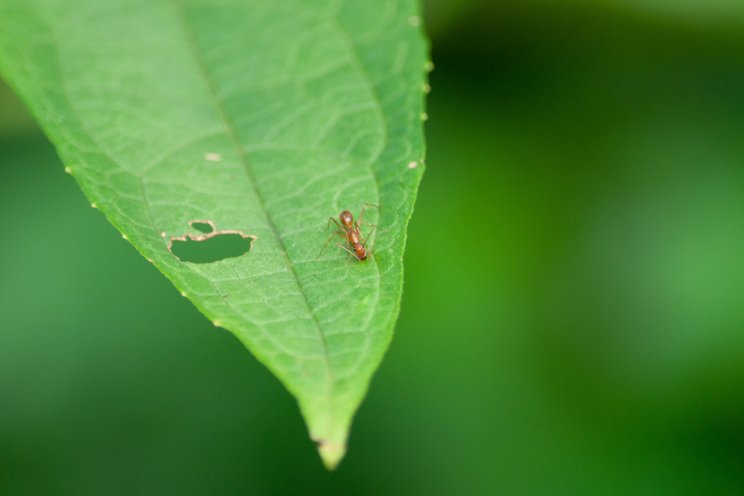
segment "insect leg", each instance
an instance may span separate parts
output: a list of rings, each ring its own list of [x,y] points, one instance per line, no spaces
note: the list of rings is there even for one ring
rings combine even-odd
[[[329,217],[329,221],[328,219],[326,230],[327,230],[331,223],[332,222],[334,222],[339,229],[343,230],[342,226],[339,223],[335,217]]]
[[[360,213],[358,223],[362,225],[363,221],[364,215],[368,207],[380,209],[379,208],[379,207],[380,206],[372,204],[367,203],[363,204],[362,209]]]
[[[325,249],[333,238],[333,237],[337,235],[342,237],[346,240],[345,234],[340,231],[336,231],[330,235],[324,244],[322,248],[319,253],[319,255],[322,254]]]
[[[366,248],[367,246],[367,240],[379,229],[377,226],[370,224],[369,225],[373,226],[373,227],[364,239],[363,244]]]
[[[361,261],[361,259],[352,251],[345,246],[339,243],[337,243],[337,246],[342,249],[344,250],[356,258]]]

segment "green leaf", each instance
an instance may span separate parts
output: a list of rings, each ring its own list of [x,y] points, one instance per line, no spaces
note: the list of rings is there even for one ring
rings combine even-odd
[[[402,292],[402,261],[406,229],[423,169],[424,147],[422,129],[426,52],[415,0],[67,0],[4,0],[0,5],[0,71],[33,112],[85,194],[119,231],[216,325],[232,331],[294,394],[326,466],[334,468],[344,455],[350,422],[390,341]],[[372,257],[360,262],[333,245],[320,253],[330,233],[326,221],[347,208],[358,216],[364,203],[378,205],[365,211],[365,221],[380,227],[369,242]],[[219,260],[182,261],[169,250],[172,243],[202,241],[225,231],[232,232],[244,247]],[[374,229],[365,223],[363,233]]]

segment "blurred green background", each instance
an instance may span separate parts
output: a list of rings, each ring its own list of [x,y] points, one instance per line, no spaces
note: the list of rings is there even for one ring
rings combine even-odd
[[[354,423],[348,457],[336,473],[325,473],[290,394],[227,332],[215,329],[86,202],[27,113],[5,87],[0,88],[0,209],[4,228],[0,249],[0,494],[151,495],[255,494],[472,495],[744,495],[744,6],[741,2],[680,0],[504,0],[500,2],[431,0],[426,6],[435,64],[427,125],[429,164],[411,226],[406,257],[406,286],[395,340]]]

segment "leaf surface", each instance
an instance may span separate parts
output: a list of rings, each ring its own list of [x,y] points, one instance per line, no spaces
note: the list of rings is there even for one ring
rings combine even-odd
[[[406,228],[423,168],[423,90],[425,83],[426,46],[418,25],[418,3],[410,0],[71,0],[5,0],[0,3],[0,71],[33,112],[90,201],[149,260],[216,325],[232,331],[294,394],[326,466],[334,467],[344,455],[350,422],[390,341],[402,291],[402,261]],[[380,226],[368,242],[373,256],[360,263],[334,245],[320,253],[331,232],[327,220],[347,208],[358,216],[364,203],[378,205],[365,211],[364,235]],[[182,261],[169,250],[173,242],[202,240],[225,231],[250,245],[250,251],[206,263]]]

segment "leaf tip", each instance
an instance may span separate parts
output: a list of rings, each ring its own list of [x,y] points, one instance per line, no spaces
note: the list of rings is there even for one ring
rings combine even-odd
[[[346,445],[343,443],[337,443],[326,441],[321,439],[316,441],[317,443],[317,449],[325,467],[330,471],[335,470],[346,454]]]

